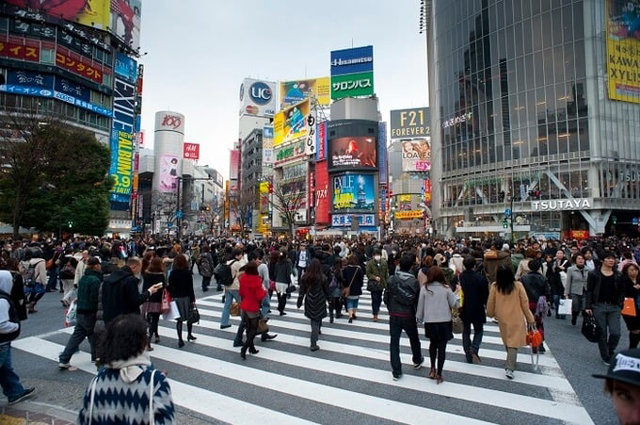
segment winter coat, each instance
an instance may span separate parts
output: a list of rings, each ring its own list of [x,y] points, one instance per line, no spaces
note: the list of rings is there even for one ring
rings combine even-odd
[[[164,272],[148,272],[143,275],[143,291],[147,291],[150,287],[158,283],[163,283],[163,289],[159,290],[150,296],[148,301],[150,302],[161,303],[163,295],[164,289],[166,286]]]
[[[195,297],[193,283],[193,277],[191,271],[187,269],[173,269],[169,276],[168,287],[169,292],[172,298],[181,298],[188,297],[191,303],[195,302]]]
[[[489,285],[485,276],[479,273],[470,270],[466,270],[459,275],[460,284],[464,295],[464,299],[460,315],[462,320],[469,323],[485,323],[486,319],[485,308],[489,294]]]
[[[416,318],[419,323],[437,323],[448,322],[452,320],[451,308],[458,307],[458,301],[449,287],[440,282],[433,282],[422,287],[420,291],[416,314]]]
[[[559,264],[557,260],[555,260],[550,264],[551,270],[547,275],[551,289],[553,295],[564,295],[565,291],[565,286],[564,286],[562,273],[566,273],[567,269],[570,267],[570,263],[567,259],[563,259]]]
[[[551,290],[548,282],[545,276],[538,272],[531,271],[523,276],[522,276],[521,280],[530,303],[537,303],[541,295],[544,296],[549,300],[551,294]]]
[[[587,289],[585,293],[585,309],[591,309],[593,304],[598,303],[601,285],[601,269],[597,269],[588,273]],[[615,285],[614,292],[616,301],[616,305],[622,307],[624,295],[624,285],[622,281],[622,276],[620,273],[614,272]]]
[[[260,311],[261,303],[262,299],[266,296],[266,291],[263,286],[262,279],[259,275],[251,275],[244,273],[239,277],[239,295],[241,300],[240,307],[242,310],[247,312],[256,313]]]
[[[514,273],[518,270],[520,264],[524,259],[524,255],[519,253],[516,253],[512,254],[511,259],[512,266]]]
[[[499,251],[495,250],[490,250],[484,254],[484,258],[483,263],[486,274],[489,282],[494,282],[496,278],[497,269],[502,265],[511,267],[512,266],[510,253],[502,250]]]
[[[389,275],[388,268],[388,264],[381,259],[380,261],[376,261],[375,259],[371,259],[366,265],[366,274],[368,278],[367,290],[374,292],[380,292],[384,290],[387,286],[387,282]],[[376,281],[375,277],[380,277],[380,282]]]
[[[420,286],[417,280],[412,274],[398,270],[395,274],[390,277],[387,288],[385,289],[384,300],[390,316],[403,317],[415,317],[420,291]],[[414,294],[414,304],[411,306],[398,302],[395,295],[399,286],[407,292]]]
[[[509,348],[518,348],[527,345],[526,340],[527,327],[525,323],[534,324],[535,319],[529,308],[529,301],[525,290],[521,282],[516,281],[515,286],[510,294],[505,294],[499,291],[495,283],[491,285],[487,308],[487,315],[498,319],[501,337],[505,346]]]
[[[584,291],[587,287],[587,283],[589,270],[584,265],[582,269],[580,269],[575,265],[572,266],[567,269],[567,278],[564,293],[567,297],[572,294],[583,295]]]
[[[291,282],[291,274],[293,269],[292,262],[288,259],[284,261],[278,261],[274,266],[274,277],[275,277],[274,281],[279,283],[283,283],[290,284]]]
[[[327,316],[327,300],[329,296],[328,282],[323,274],[321,281],[317,281],[311,282],[303,277],[299,291],[297,302],[298,309],[300,308],[304,301],[304,315],[310,319],[318,321]]]
[[[138,285],[139,279],[134,276],[127,265],[123,269],[115,271],[105,279],[102,288],[102,295],[103,319],[106,325],[119,314],[140,314],[140,306],[149,296],[146,290],[142,295],[138,290]]]
[[[80,279],[77,292],[77,313],[84,314],[95,314],[98,308],[99,294],[99,290],[103,280],[101,271],[87,269],[84,276]]]
[[[345,288],[350,285],[350,296],[358,296],[362,295],[362,290],[364,274],[361,267],[356,265],[347,265],[342,269],[343,283]]]
[[[516,280],[518,280],[523,276],[530,271],[529,264],[529,262],[533,259],[529,258],[523,258],[519,263],[515,272],[515,276]]]

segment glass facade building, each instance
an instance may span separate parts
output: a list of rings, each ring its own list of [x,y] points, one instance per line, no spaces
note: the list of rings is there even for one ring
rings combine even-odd
[[[451,2],[426,0],[428,66],[433,156],[441,159],[432,167],[433,195],[433,213],[436,229],[444,234],[502,233],[505,210],[512,209],[516,235],[541,234],[560,236],[572,230],[589,230],[591,235],[607,233],[637,234],[636,217],[640,216],[640,79],[636,67],[635,86],[625,86],[630,93],[623,101],[614,99],[609,88],[613,58],[608,40],[607,24],[612,17],[623,15],[634,4],[640,10],[640,1],[596,0],[459,0]],[[639,46],[639,32],[629,34],[628,46]],[[631,47],[628,59],[637,64],[640,53]]]

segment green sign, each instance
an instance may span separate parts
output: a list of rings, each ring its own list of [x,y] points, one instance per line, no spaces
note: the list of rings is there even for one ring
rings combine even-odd
[[[335,100],[347,97],[364,96],[370,96],[374,94],[373,76],[373,72],[363,72],[359,73],[333,76],[331,78],[331,99]]]

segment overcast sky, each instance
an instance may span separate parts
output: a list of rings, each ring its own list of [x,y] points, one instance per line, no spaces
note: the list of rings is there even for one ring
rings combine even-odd
[[[239,87],[244,77],[268,79],[274,81],[329,76],[330,50],[369,45],[374,45],[374,85],[383,119],[389,121],[389,110],[413,107],[428,106],[425,36],[419,33],[419,0],[327,0],[320,2],[304,2],[288,0],[147,0],[142,3],[141,52],[148,52],[140,61],[145,65],[142,116],[142,128],[145,132],[145,147],[153,148],[154,113],[161,110],[172,110],[186,115],[185,141],[202,145],[199,164],[212,166],[228,178],[229,150],[238,136]]]

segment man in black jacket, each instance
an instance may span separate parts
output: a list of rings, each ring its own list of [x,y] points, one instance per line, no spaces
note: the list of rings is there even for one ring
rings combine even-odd
[[[148,290],[141,294],[139,291],[138,286],[140,279],[136,276],[140,276],[142,265],[141,260],[137,257],[130,257],[123,268],[114,272],[105,279],[102,289],[102,296],[103,318],[105,326],[116,317],[121,314],[129,314],[133,313],[140,314],[140,305],[149,298],[149,296],[157,291],[162,284],[152,286]]]
[[[400,259],[399,268],[389,281],[383,297],[390,316],[390,352],[393,380],[399,380],[402,375],[399,341],[403,329],[409,338],[413,357],[413,365],[415,369],[420,369],[424,361],[421,351],[421,346],[418,334],[416,319],[416,309],[418,302],[420,288],[417,280],[410,272],[411,268],[415,262],[415,255],[405,254]]]
[[[543,343],[545,339],[544,321],[543,320],[548,310],[547,303],[551,296],[551,288],[546,277],[540,271],[542,264],[540,259],[529,260],[528,266],[530,271],[521,277],[521,281],[525,289],[528,299],[530,309],[535,318],[537,330],[541,333]],[[539,347],[534,347],[532,351],[536,352],[545,353],[546,351],[542,342]],[[545,306],[545,311],[537,307],[539,306]],[[539,299],[544,296],[544,300]]]
[[[467,255],[463,260],[464,271],[460,274],[459,279],[462,289],[464,295],[464,299],[461,310],[461,317],[464,326],[462,336],[463,347],[466,357],[467,363],[480,363],[480,359],[478,355],[483,336],[483,328],[486,321],[486,316],[485,309],[489,293],[488,280],[484,275],[475,271],[476,261],[474,257]],[[471,340],[471,325],[473,325],[474,333],[473,343]]]

